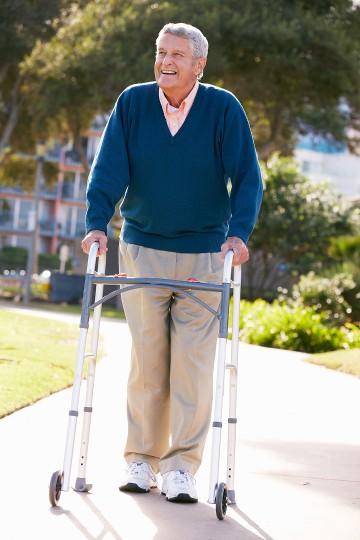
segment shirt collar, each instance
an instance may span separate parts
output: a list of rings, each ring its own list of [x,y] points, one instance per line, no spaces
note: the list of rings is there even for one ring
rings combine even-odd
[[[191,107],[195,99],[199,86],[199,81],[197,80],[193,88],[186,98],[183,100],[179,108],[183,110],[187,113]],[[160,87],[159,90],[159,99],[163,109],[164,113],[170,113],[169,107],[169,103],[162,89]]]

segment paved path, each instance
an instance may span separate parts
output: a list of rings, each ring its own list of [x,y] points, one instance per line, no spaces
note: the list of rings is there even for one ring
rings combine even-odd
[[[107,348],[107,357],[98,365],[94,401],[94,409],[87,475],[87,481],[94,484],[91,494],[62,493],[59,507],[51,508],[48,501],[48,484],[52,472],[62,467],[71,391],[66,390],[43,400],[0,421],[0,540],[50,540],[54,539],[127,540],[360,540],[360,433],[358,420],[360,412],[360,380],[303,362],[302,355],[241,344],[240,351],[236,487],[237,505],[229,508],[227,518],[221,522],[216,519],[214,507],[207,504],[209,464],[210,460],[209,436],[203,463],[197,476],[197,482],[200,500],[198,505],[178,505],[169,503],[155,490],[145,495],[131,495],[118,492],[118,486],[123,466],[122,453],[126,431],[125,397],[130,351],[130,338],[126,323],[102,320],[102,330]],[[72,486],[77,475],[79,445],[75,445],[72,478]],[[45,313],[46,318],[57,318],[57,314]],[[79,321],[79,317],[66,316],[67,320]]]

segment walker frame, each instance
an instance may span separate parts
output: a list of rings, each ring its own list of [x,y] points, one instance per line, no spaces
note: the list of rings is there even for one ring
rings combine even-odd
[[[216,515],[221,521],[225,517],[228,504],[235,504],[235,475],[237,380],[238,365],[239,327],[241,279],[241,266],[234,266],[234,280],[231,279],[233,254],[232,250],[228,251],[225,257],[222,284],[213,284],[195,281],[191,277],[188,281],[170,280],[155,278],[135,278],[120,274],[116,276],[105,275],[106,263],[106,254],[99,257],[97,273],[95,269],[99,245],[96,241],[91,247],[88,259],[84,289],[78,346],[64,457],[63,469],[54,472],[50,480],[49,497],[52,506],[56,506],[60,500],[61,492],[69,490],[80,397],[84,363],[88,358],[88,367],[86,381],[86,391],[78,472],[74,489],[78,492],[88,492],[93,486],[86,481],[86,468],[89,443],[93,396],[102,304],[106,301],[115,296],[137,288],[146,287],[165,288],[192,298],[219,319],[219,328],[215,394],[214,399],[210,476],[208,502],[216,505]],[[225,375],[225,369],[230,369],[229,386],[229,404],[226,482],[218,483],[220,457]],[[215,310],[194,295],[192,291],[211,291],[220,293],[221,297],[219,312]],[[233,288],[231,361],[226,363],[226,355],[231,288]],[[90,353],[86,353],[87,338],[91,309],[93,311]],[[104,285],[114,285],[120,288],[103,296]],[[95,287],[95,302],[91,301]]]

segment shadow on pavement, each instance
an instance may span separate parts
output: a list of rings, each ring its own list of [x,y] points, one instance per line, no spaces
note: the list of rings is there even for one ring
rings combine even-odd
[[[94,540],[105,538],[115,540],[128,540],[132,539],[147,540],[219,540],[225,538],[229,540],[274,540],[238,508],[232,505],[230,511],[234,517],[228,514],[224,520],[220,521],[216,518],[214,506],[200,502],[196,504],[176,504],[170,503],[156,490],[152,490],[150,495],[118,493],[116,512],[112,513],[108,506],[94,502],[92,494],[77,494],[89,513],[97,517],[98,525],[95,533],[89,529],[89,514],[86,520],[81,518],[75,513],[60,506],[49,509],[53,516],[66,517],[74,527],[74,534],[80,534],[83,539]],[[124,531],[122,527],[126,521],[131,523],[131,517],[133,521],[132,530]],[[240,518],[244,525],[238,522],[236,516]],[[83,516],[82,512],[78,514]]]

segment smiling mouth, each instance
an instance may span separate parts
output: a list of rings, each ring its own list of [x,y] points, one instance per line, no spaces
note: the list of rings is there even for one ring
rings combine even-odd
[[[176,73],[176,71],[168,70],[162,70],[161,73],[165,75],[175,75]]]

